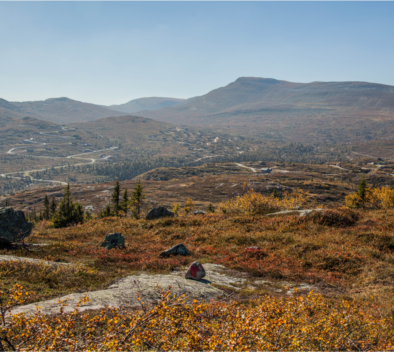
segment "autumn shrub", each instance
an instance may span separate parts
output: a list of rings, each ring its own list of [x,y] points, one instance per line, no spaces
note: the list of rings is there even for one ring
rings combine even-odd
[[[232,302],[217,302],[203,303],[196,301],[187,304],[187,297],[175,297],[168,291],[162,291],[160,300],[153,306],[141,302],[141,310],[131,310],[123,307],[103,309],[99,311],[83,312],[79,307],[89,299],[83,298],[72,313],[64,314],[64,307],[68,302],[59,302],[59,315],[42,315],[39,310],[33,314],[4,315],[3,324],[0,330],[0,339],[6,348],[21,351],[45,350],[80,351],[122,351],[159,350],[163,351],[178,350],[190,351],[213,350],[229,351],[242,350],[279,350],[283,351],[306,350],[367,350],[371,351],[390,350],[394,348],[394,321],[392,317],[375,314],[378,310],[374,304],[361,304],[354,301],[328,299],[319,294],[311,293],[307,296],[272,297],[251,301],[248,305]],[[7,306],[8,310],[13,303],[19,303],[25,292],[22,287],[15,287]]]
[[[315,211],[305,216],[306,217],[302,220],[306,222],[311,222],[317,224],[325,226],[340,227],[347,227],[355,224],[360,218],[360,213],[353,210],[347,209],[343,209],[336,209],[319,211]]]
[[[233,198],[227,201],[222,202],[218,205],[218,209],[225,213],[229,213],[256,214],[265,214],[272,212],[283,210],[298,209],[296,208],[305,206],[308,202],[308,194],[300,189],[298,189],[290,193],[286,192],[282,197],[276,197],[272,195],[266,195],[256,192],[252,189],[249,189],[244,195]]]
[[[389,209],[394,208],[394,189],[387,187],[383,187],[379,188],[366,188],[362,196],[358,193],[354,193],[350,194],[345,197],[345,203],[348,208],[355,208],[378,209]]]
[[[39,291],[40,298],[50,297],[60,293],[71,292],[77,288],[94,289],[101,286],[107,281],[104,276],[95,269],[79,264],[62,264],[54,262],[19,260],[13,260],[9,261],[4,261],[0,262],[0,279],[3,284],[9,287],[16,282],[22,283],[31,290]]]

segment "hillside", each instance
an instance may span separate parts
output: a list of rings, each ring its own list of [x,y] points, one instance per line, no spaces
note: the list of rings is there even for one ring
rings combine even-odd
[[[155,110],[167,107],[172,107],[178,105],[186,99],[167,98],[159,97],[149,97],[147,98],[141,98],[132,100],[124,104],[107,106],[107,108],[113,110],[126,113],[133,113],[144,110]]]
[[[91,121],[106,117],[123,115],[120,113],[97,105],[81,102],[67,98],[53,98],[42,101],[22,102],[9,102],[3,99],[0,99],[0,118],[8,118],[6,117],[21,118],[28,116],[60,124]]]
[[[394,129],[393,121],[394,113],[394,87],[385,85],[363,82],[326,82],[296,83],[264,78],[242,77],[226,86],[214,90],[202,96],[189,99],[180,105],[152,111],[141,111],[139,115],[152,118],[156,120],[180,124],[206,126],[227,129],[235,128],[244,132],[271,135],[277,135],[286,140],[316,142],[334,142],[361,141],[375,139],[390,136]]]

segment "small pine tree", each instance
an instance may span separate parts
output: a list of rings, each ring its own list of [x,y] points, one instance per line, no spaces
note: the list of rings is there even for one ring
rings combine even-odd
[[[50,209],[50,205],[49,200],[47,194],[44,199],[44,207],[43,216],[45,220],[49,220],[51,214]]]
[[[273,193],[272,191],[272,195],[274,198],[278,198],[278,192],[276,188],[275,187]]]
[[[360,197],[362,201],[364,201],[366,197],[367,187],[366,181],[364,175],[363,175],[358,187],[357,193],[359,197]]]
[[[213,203],[210,203],[208,209],[209,213],[214,213],[215,211],[215,207],[211,204]]]
[[[120,210],[121,210],[120,201],[120,187],[119,180],[117,180],[113,191],[111,196],[111,200],[113,204],[113,213],[116,217],[118,215]]]
[[[52,198],[52,200],[50,206],[50,216],[52,217],[55,213],[57,209],[57,203],[55,198]]]
[[[139,179],[132,193],[131,202],[133,206],[133,214],[134,218],[139,219],[142,205],[143,205],[145,198],[146,198],[144,193],[142,184],[141,183]]]
[[[83,223],[84,217],[83,218],[84,212],[82,206],[78,203],[74,203],[71,199],[70,185],[68,184],[65,189],[63,198],[59,206],[59,208],[55,213],[52,218],[55,228],[65,227],[71,225],[79,223]]]
[[[110,204],[107,204],[105,208],[100,212],[99,217],[101,218],[108,217],[112,216],[112,212],[111,209]]]
[[[121,208],[125,215],[126,217],[127,215],[129,204],[129,199],[128,192],[127,188],[126,188],[123,194],[121,205]]]

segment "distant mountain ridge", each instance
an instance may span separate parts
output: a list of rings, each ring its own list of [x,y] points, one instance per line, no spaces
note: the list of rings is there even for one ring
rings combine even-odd
[[[76,101],[68,98],[63,97],[61,98],[52,98],[42,101],[20,102],[10,102],[0,98],[0,118],[22,118],[27,116],[60,124],[64,124],[91,121],[107,117],[118,116],[124,115],[123,113],[117,112],[98,105]]]
[[[164,108],[153,111],[139,111],[138,115],[151,118],[160,121],[178,124],[222,128],[230,127],[255,132],[264,132],[279,133],[290,138],[293,134],[295,139],[329,140],[338,142],[354,138],[358,139],[386,136],[394,131],[394,86],[364,82],[326,82],[296,83],[266,78],[242,77],[228,85],[214,90],[204,95],[187,100],[177,106]]]
[[[150,111],[151,110],[155,110],[167,107],[172,107],[178,105],[186,99],[169,98],[159,97],[148,97],[146,98],[141,98],[132,100],[124,104],[105,106],[110,109],[121,112],[128,113],[133,113],[144,110]]]

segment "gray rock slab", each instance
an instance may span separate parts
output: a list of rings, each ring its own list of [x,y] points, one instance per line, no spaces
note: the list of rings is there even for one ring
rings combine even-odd
[[[63,263],[50,261],[46,261],[44,260],[31,258],[14,256],[10,255],[0,255],[0,262],[11,261],[18,261],[23,262],[25,261],[33,263],[43,263],[49,265],[72,265],[68,263]]]
[[[120,280],[115,284],[104,290],[71,294],[58,298],[18,307],[12,310],[12,314],[22,313],[31,314],[36,311],[36,306],[39,306],[42,314],[55,314],[59,312],[59,300],[67,300],[67,305],[64,312],[72,312],[77,304],[85,295],[91,300],[80,307],[80,311],[110,307],[119,307],[123,306],[134,307],[140,306],[138,299],[138,294],[140,291],[141,300],[146,303],[153,303],[161,297],[157,287],[167,290],[171,286],[171,291],[177,295],[181,295],[185,294],[189,299],[196,299],[200,301],[209,301],[223,294],[224,292],[205,282],[194,281],[173,275],[153,275],[141,274],[143,275],[130,276]]]
[[[286,210],[268,214],[266,214],[266,216],[285,215],[298,215],[302,217],[314,212],[318,211],[322,211],[324,209],[318,208],[320,209],[304,209],[298,210],[300,209]]]

